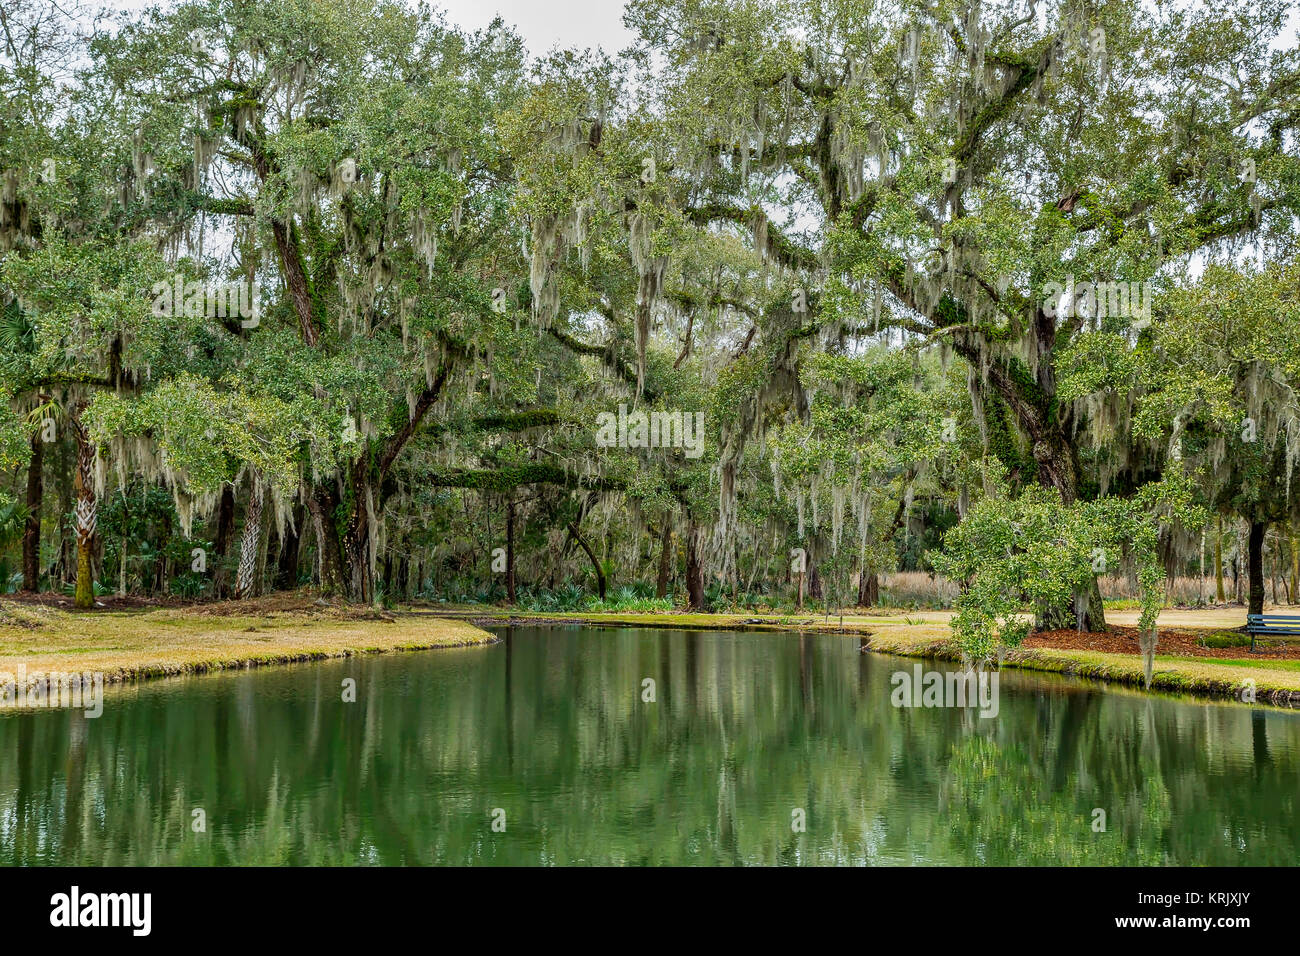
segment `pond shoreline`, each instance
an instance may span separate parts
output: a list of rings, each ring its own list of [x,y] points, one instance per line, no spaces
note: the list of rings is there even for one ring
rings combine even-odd
[[[960,663],[962,657],[941,615],[785,615],[607,612],[526,612],[413,605],[391,613],[364,608],[299,599],[79,614],[45,606],[0,602],[0,674],[22,665],[28,673],[102,672],[106,684],[353,657],[369,654],[490,645],[501,640],[484,628],[518,625],[549,627],[614,627],[733,631],[779,634],[838,634],[858,636],[863,651]],[[1293,662],[1158,655],[1151,689],[1175,694],[1300,709],[1300,670]],[[1000,666],[1080,678],[1118,686],[1142,688],[1142,660],[1131,654],[1038,647],[1008,651]],[[1253,699],[1244,694],[1253,680]]]
[[[320,605],[295,606],[250,604],[245,608],[168,608],[80,615],[54,608],[0,602],[0,674],[15,675],[20,667],[29,678],[51,674],[100,673],[105,685],[119,685],[166,677],[206,674],[395,652],[492,645],[501,639],[463,620],[433,619],[421,614],[377,612],[367,608]]]
[[[1248,685],[1228,679],[1203,676],[1157,655],[1150,689],[1173,692],[1187,696],[1269,705],[1287,709],[1300,708],[1300,690],[1257,683],[1254,702],[1243,700],[1243,693]],[[1039,649],[1009,650],[1001,662],[1000,667],[1080,678],[1127,687],[1144,688],[1144,675],[1140,661],[1088,660],[1069,656],[1069,652],[1055,651],[1047,653]],[[932,641],[922,645],[905,643],[898,640],[869,638],[863,642],[863,650],[895,655],[960,663],[963,659],[959,648],[952,641]],[[1112,659],[1119,655],[1103,655]]]
[[[458,610],[442,612],[445,616],[469,620],[481,628],[517,624],[550,626],[637,627],[688,630],[727,630],[802,634],[811,633],[859,635],[862,650],[891,655],[961,663],[963,657],[955,642],[924,624],[911,625],[886,618],[871,622],[816,617],[774,620],[744,615],[601,613],[576,613],[572,616],[505,612],[491,613]],[[1188,696],[1275,706],[1286,709],[1300,708],[1300,671],[1270,671],[1267,660],[1221,663],[1214,659],[1185,659],[1157,656],[1150,689]],[[1144,676],[1140,657],[1112,653],[1023,648],[1007,652],[1001,663],[1002,667],[1077,677],[1120,686],[1143,688]],[[1247,679],[1255,681],[1253,701],[1243,699]]]

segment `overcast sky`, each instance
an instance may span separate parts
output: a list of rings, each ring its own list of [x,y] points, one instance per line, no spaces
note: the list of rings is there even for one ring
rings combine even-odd
[[[471,31],[487,25],[499,14],[505,22],[516,27],[532,56],[543,54],[556,45],[579,48],[602,46],[607,52],[616,53],[631,44],[631,35],[621,24],[625,0],[429,0],[430,5],[445,12],[449,22]],[[168,7],[168,0],[105,0],[104,5],[112,9],[138,11],[158,2]],[[91,0],[88,5],[97,8],[101,3]]]
[[[444,10],[449,21],[470,31],[485,26],[497,15],[518,29],[532,55],[539,55],[558,45],[572,47],[603,47],[607,52],[616,53],[631,44],[631,36],[621,23],[625,0],[430,0],[431,5]],[[1300,3],[1290,10],[1287,43],[1291,41],[1300,23]],[[110,6],[134,10],[150,5],[154,0],[118,0]]]
[[[532,55],[544,53],[554,46],[589,47],[601,46],[608,52],[615,53],[631,43],[631,35],[622,25],[623,0],[431,0],[433,6],[443,9],[449,21],[469,30],[486,26],[498,13],[507,24],[516,26]]]

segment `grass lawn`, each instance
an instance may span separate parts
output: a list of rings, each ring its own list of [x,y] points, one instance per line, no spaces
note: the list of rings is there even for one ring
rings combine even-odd
[[[303,600],[270,600],[147,610],[113,610],[79,614],[33,604],[0,601],[0,672],[14,673],[21,662],[29,675],[39,672],[102,672],[106,682],[384,652],[492,643],[493,636],[464,620],[447,620],[424,614],[382,614],[366,609],[322,606]]]

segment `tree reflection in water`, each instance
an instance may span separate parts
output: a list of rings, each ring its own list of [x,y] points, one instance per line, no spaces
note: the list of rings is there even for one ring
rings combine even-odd
[[[88,722],[78,711],[0,715],[0,863],[169,864],[424,864],[441,863],[822,864],[1293,864],[1300,856],[1300,829],[1293,826],[1300,783],[1300,718],[1284,712],[1107,691],[1052,677],[1005,672],[998,717],[981,720],[973,711],[892,707],[890,674],[915,662],[858,653],[857,638],[624,630],[518,628],[498,646],[389,656],[140,685],[109,696],[102,718]],[[357,703],[342,702],[341,681],[357,678]],[[642,680],[656,680],[656,702],[642,702]],[[195,807],[206,811],[206,833],[190,829]],[[506,811],[506,832],[491,830],[492,809]],[[806,833],[790,827],[796,808],[806,814]],[[1106,811],[1106,831],[1092,830],[1096,808]]]

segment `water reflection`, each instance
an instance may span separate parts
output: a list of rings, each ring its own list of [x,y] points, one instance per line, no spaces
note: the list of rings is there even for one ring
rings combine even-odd
[[[1300,784],[1300,716],[1277,711],[1115,693],[1059,679],[1004,672],[998,718],[984,721],[969,710],[897,709],[890,704],[890,675],[914,662],[859,654],[857,638],[654,631],[520,628],[494,647],[416,653],[142,685],[107,697],[103,717],[87,721],[78,711],[0,715],[0,862],[113,864],[570,863],[689,864],[789,863],[1134,864],[1296,864],[1300,857],[1296,802]],[[342,681],[356,679],[357,703],[343,703]],[[644,679],[655,680],[656,702],[642,702]],[[505,811],[506,832],[492,832],[491,813]],[[206,832],[193,832],[194,809],[206,814]],[[790,826],[796,809],[807,817],[805,833]],[[1105,811],[1105,831],[1093,831],[1098,809]]]

